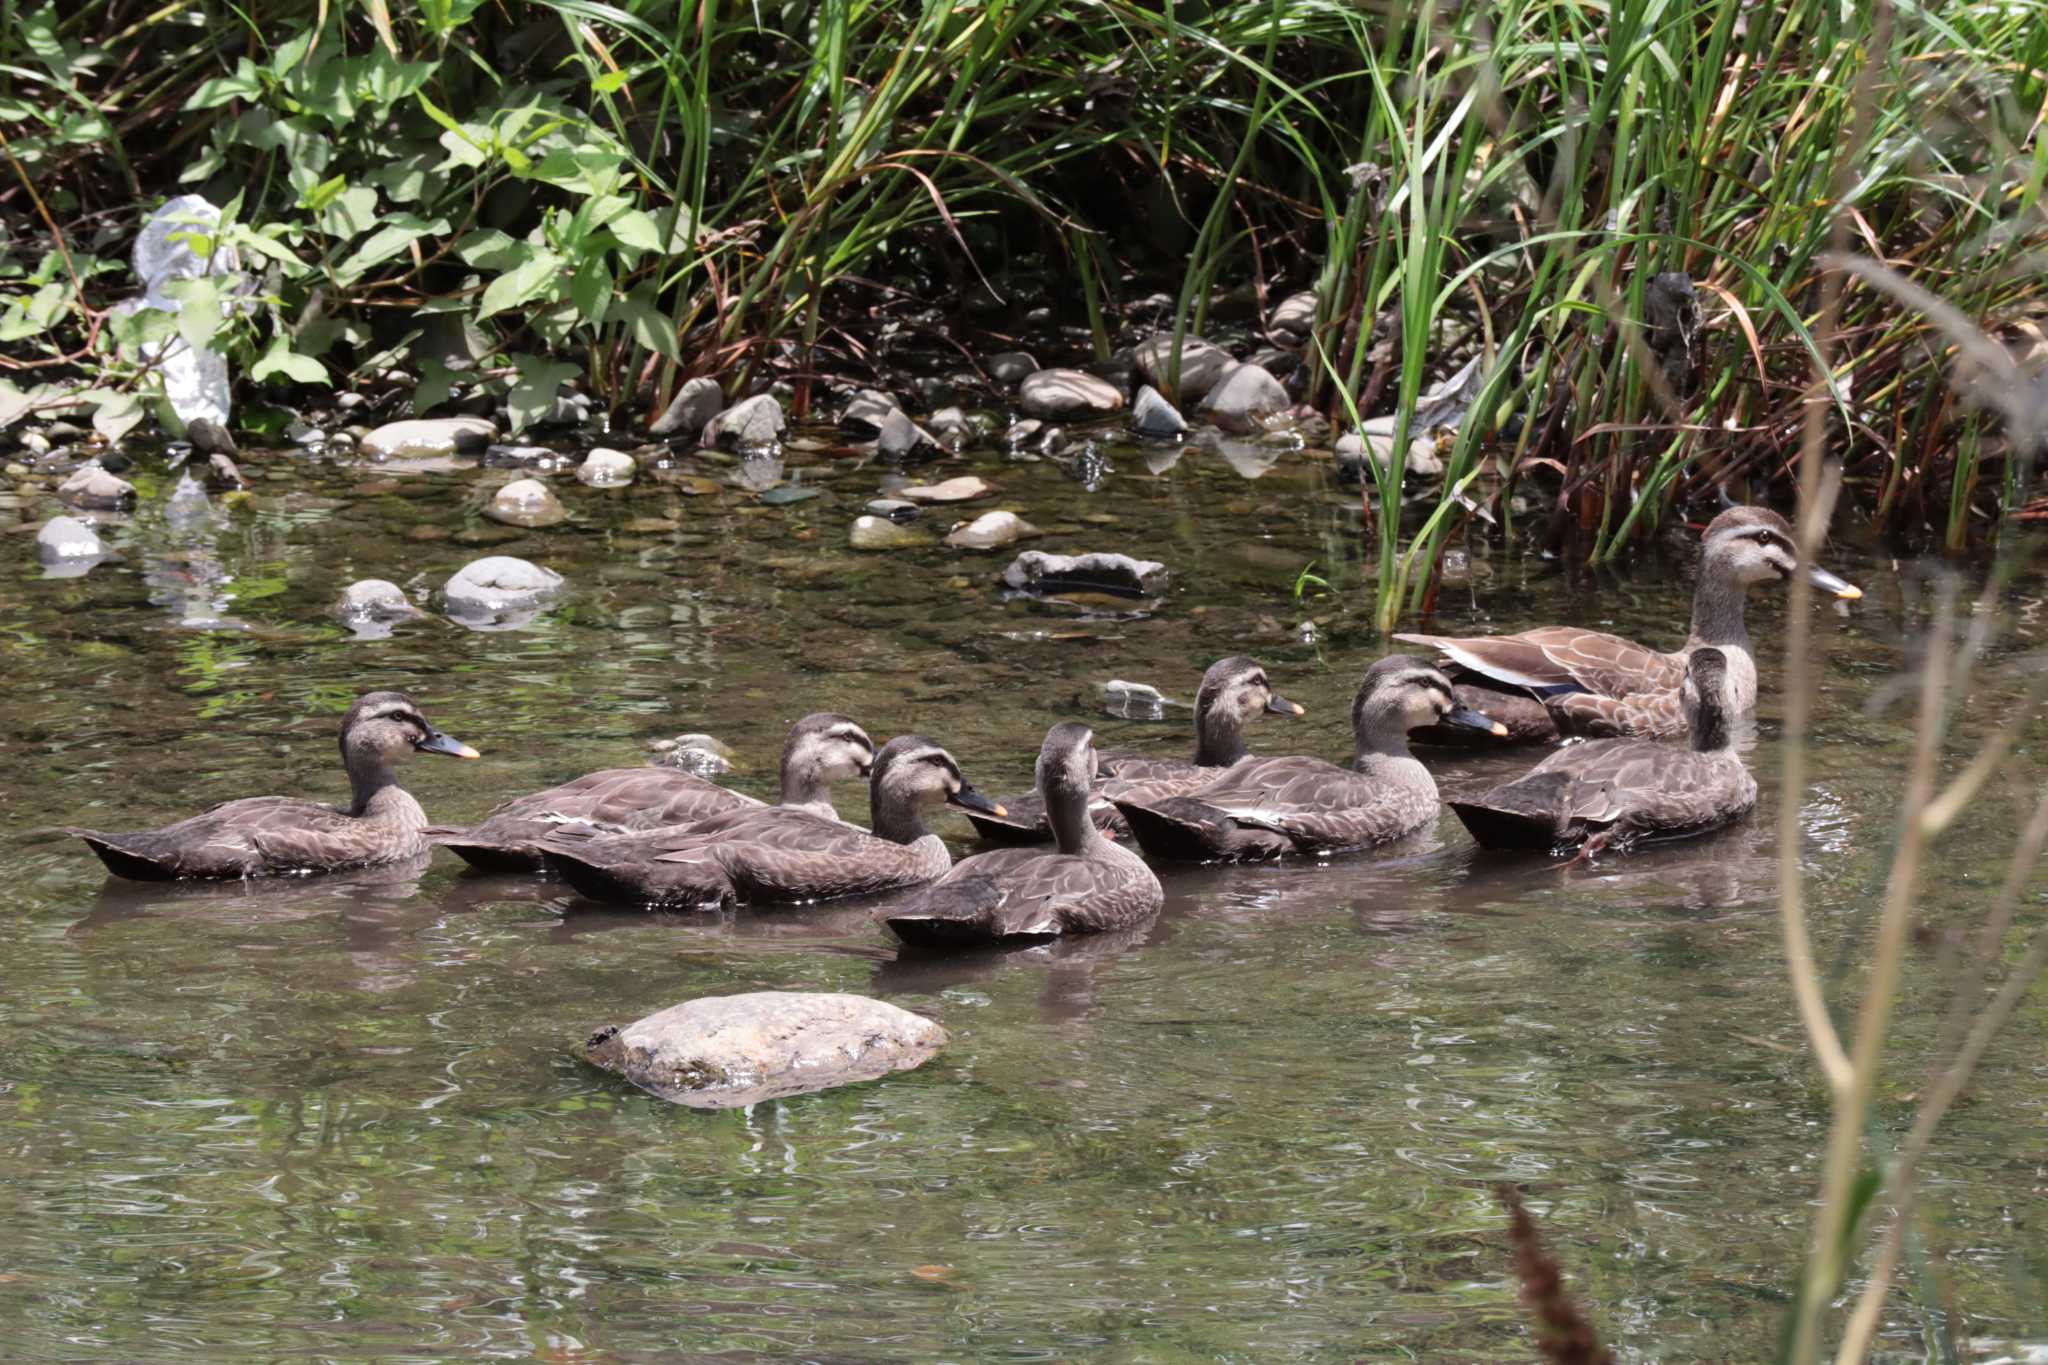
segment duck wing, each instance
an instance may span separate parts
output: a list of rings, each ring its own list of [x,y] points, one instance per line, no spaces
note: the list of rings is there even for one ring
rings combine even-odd
[[[495,808],[484,820],[470,827],[431,826],[427,834],[432,841],[456,852],[472,864],[498,870],[533,870],[539,866],[542,839],[563,828],[579,826],[602,832],[618,832],[686,824],[728,811],[760,808],[761,801],[719,786],[693,774],[667,768],[641,767],[601,770],[556,787],[518,797]]]
[[[1580,691],[1619,698],[1646,690],[1677,689],[1684,678],[1685,662],[1614,635],[1573,627],[1542,627],[1509,636],[1453,637],[1408,633],[1395,635],[1395,639],[1431,648],[1461,668],[1505,684],[1528,688],[1551,696]]]
[[[74,828],[68,831],[85,840],[113,873],[133,880],[222,879],[251,877],[337,864],[290,860],[289,840],[296,831],[317,835],[346,831],[361,834],[362,823],[331,805],[290,797],[253,797],[221,802],[196,815],[152,831],[117,833]],[[258,844],[259,836],[278,840],[289,857],[275,863]],[[352,862],[384,860],[356,858]]]
[[[1164,895],[1150,869],[1134,853],[1113,846],[1100,853],[1082,856],[1024,850],[1005,850],[966,859],[912,901],[882,916],[893,932],[907,942],[936,943],[1055,937],[1065,933],[1099,932],[1124,927],[1160,908]]]

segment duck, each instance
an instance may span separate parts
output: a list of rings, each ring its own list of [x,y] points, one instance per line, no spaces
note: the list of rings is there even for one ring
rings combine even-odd
[[[1747,591],[1753,584],[1791,579],[1799,570],[1792,528],[1782,516],[1765,508],[1737,507],[1720,512],[1704,531],[1689,634],[1678,651],[1659,652],[1614,635],[1579,627],[1550,625],[1510,635],[1466,637],[1397,632],[1395,640],[1435,650],[1457,683],[1459,702],[1503,722],[1512,742],[1552,742],[1564,737],[1640,736],[1682,738],[1686,731],[1680,692],[1690,655],[1705,646],[1720,649],[1727,659],[1731,702],[1739,715],[1753,708],[1757,694],[1757,674],[1744,617]],[[1861,589],[1816,564],[1804,569],[1811,584],[1841,600],[1860,600]],[[1417,737],[1432,743],[1469,743],[1472,731],[1454,732],[1438,728]]]
[[[85,841],[114,875],[132,880],[239,879],[337,871],[410,860],[428,852],[427,819],[418,801],[397,782],[395,761],[412,752],[476,759],[479,752],[434,728],[413,699],[399,691],[375,691],[360,695],[345,714],[340,730],[340,750],[353,792],[349,804],[339,807],[296,797],[263,796],[228,801],[160,829],[122,834],[74,827],[66,831]]]
[[[431,842],[454,852],[478,870],[499,873],[537,872],[543,869],[541,839],[570,824],[601,832],[618,832],[689,824],[730,811],[762,808],[760,801],[678,768],[646,766],[595,771],[565,784],[521,796],[499,806],[473,826],[433,826],[426,832]],[[780,805],[836,818],[830,791],[834,783],[869,774],[875,747],[866,732],[845,714],[819,712],[802,717],[787,733],[780,763]]]
[[[1733,667],[1723,650],[1704,646],[1691,653],[1681,694],[1689,731],[1687,747],[1641,738],[1611,738],[1572,743],[1552,754],[1526,774],[1472,799],[1447,802],[1477,842],[1487,849],[1547,849],[1559,854],[1577,848],[1582,861],[1607,850],[1623,853],[1645,842],[1697,836],[1731,823],[1755,807],[1758,785],[1734,747]]]
[[[686,827],[608,835],[565,827],[541,841],[546,865],[586,897],[605,901],[683,906],[711,906],[735,903],[804,903],[896,890],[937,880],[953,866],[947,845],[924,825],[925,812],[944,803],[967,811],[1002,813],[1002,807],[969,784],[953,755],[931,738],[913,733],[891,739],[875,756],[870,776],[872,831],[817,811],[781,806],[737,810]]]
[[[1248,657],[1234,656],[1215,661],[1205,672],[1194,705],[1195,750],[1191,760],[1117,750],[1098,755],[1100,796],[1141,783],[1144,795],[1161,798],[1194,788],[1246,756],[1245,728],[1267,714],[1302,716],[1306,709],[1274,692],[1263,665]],[[1035,794],[999,798],[1008,815],[969,814],[967,818],[985,842],[1005,844],[1041,844],[1055,840],[1041,797]],[[1100,827],[1125,836],[1129,831],[1113,805],[1105,799],[1092,804],[1092,817]]]
[[[1433,776],[1409,750],[1409,730],[1440,723],[1501,732],[1499,723],[1457,701],[1449,677],[1429,661],[1409,654],[1380,659],[1366,671],[1353,705],[1354,758],[1348,769],[1315,757],[1248,758],[1189,793],[1160,800],[1113,798],[1144,853],[1158,859],[1206,862],[1256,861],[1300,854],[1323,855],[1386,843],[1433,822],[1441,808]]]
[[[877,912],[896,937],[912,944],[1001,943],[1128,928],[1158,912],[1164,893],[1155,874],[1137,854],[1105,837],[1090,815],[1091,794],[1101,766],[1091,728],[1079,722],[1062,722],[1047,731],[1036,764],[1036,791],[1053,833],[1054,849],[1006,848],[969,856],[900,906]]]

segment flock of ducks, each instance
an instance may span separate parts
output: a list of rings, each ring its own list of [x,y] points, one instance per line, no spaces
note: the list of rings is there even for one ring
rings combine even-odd
[[[1353,752],[1346,766],[1307,756],[1254,757],[1244,732],[1265,715],[1300,716],[1304,708],[1278,695],[1257,661],[1231,656],[1209,667],[1197,695],[1192,759],[1098,751],[1089,726],[1063,721],[1044,736],[1032,795],[994,800],[974,789],[948,750],[924,735],[902,735],[879,747],[846,715],[814,713],[791,727],[782,755],[780,800],[772,806],[673,768],[609,769],[504,803],[471,828],[433,826],[396,778],[395,762],[410,751],[476,759],[476,751],[437,730],[407,695],[384,690],[360,696],[343,720],[340,744],[353,795],[345,808],[281,796],[230,801],[160,830],[128,834],[75,829],[115,875],[136,879],[241,878],[343,870],[421,857],[438,844],[485,872],[552,872],[596,900],[671,906],[796,903],[897,891],[876,913],[900,939],[921,945],[1030,940],[1130,926],[1159,910],[1164,895],[1148,861],[1221,862],[1325,856],[1383,845],[1434,823],[1443,805],[1433,776],[1409,749],[1411,738],[1492,742],[1573,740],[1518,779],[1448,805],[1482,846],[1592,853],[1717,829],[1753,807],[1757,786],[1733,746],[1732,722],[1754,705],[1758,684],[1742,609],[1748,587],[1800,573],[1788,523],[1769,510],[1732,508],[1707,527],[1688,640],[1667,654],[1601,632],[1562,626],[1489,637],[1396,636],[1435,654],[1384,657],[1367,669],[1352,708]],[[962,810],[993,849],[956,861],[924,819],[942,804]],[[870,827],[843,820],[832,803],[833,785],[861,778],[869,784]],[[1814,584],[1846,600],[1861,592],[1827,570],[1805,568]]]

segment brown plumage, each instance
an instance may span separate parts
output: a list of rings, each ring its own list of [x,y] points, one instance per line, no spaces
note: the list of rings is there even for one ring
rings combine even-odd
[[[571,825],[596,833],[614,833],[686,825],[732,811],[763,808],[761,801],[673,768],[641,767],[604,770],[504,803],[475,826],[432,826],[427,832],[431,842],[450,849],[472,865],[491,872],[534,872],[542,868],[542,840]],[[781,760],[781,804],[836,817],[829,794],[832,783],[867,774],[875,752],[867,733],[845,715],[814,712],[796,723],[787,734]]]
[[[1571,735],[1684,736],[1685,724],[1679,693],[1690,654],[1703,647],[1719,648],[1727,657],[1732,704],[1739,715],[1754,707],[1757,690],[1756,671],[1744,618],[1745,593],[1751,584],[1790,578],[1797,570],[1791,527],[1779,514],[1760,508],[1732,508],[1718,515],[1704,533],[1689,636],[1679,651],[1663,653],[1607,633],[1573,627],[1542,627],[1512,635],[1472,637],[1396,634],[1395,639],[1438,650],[1457,684],[1459,700],[1503,722],[1512,741],[1548,741]],[[1859,599],[1861,590],[1816,565],[1805,571],[1816,586],[1843,599]],[[1437,728],[1416,737],[1430,743],[1471,743],[1474,733]]]
[[[1527,774],[1471,800],[1454,800],[1448,803],[1477,841],[1489,848],[1551,849],[1560,852],[1582,847],[1587,858],[1604,850],[1625,851],[1641,842],[1692,836],[1726,825],[1754,807],[1758,788],[1732,743],[1731,671],[1723,651],[1705,647],[1692,653],[1681,693],[1690,731],[1688,747],[1635,738],[1613,738],[1570,745],[1550,755]]]
[[[1000,849],[965,859],[907,903],[883,911],[884,923],[905,942],[931,944],[1002,942],[1126,928],[1158,912],[1164,895],[1156,876],[1135,853],[1106,839],[1090,817],[1090,793],[1099,768],[1091,729],[1072,722],[1055,725],[1046,736],[1037,763],[1037,789],[1057,847]]]
[[[343,718],[339,743],[352,788],[352,800],[345,808],[292,797],[259,797],[228,801],[182,821],[150,832],[113,833],[77,828],[67,831],[86,841],[113,874],[134,880],[227,879],[332,871],[401,861],[427,852],[426,820],[420,805],[397,781],[393,765],[398,758],[413,751],[476,758],[477,752],[435,729],[406,694],[383,690],[360,696]]]
[[[969,810],[1000,809],[968,784],[951,755],[929,738],[913,735],[895,738],[877,754],[871,774],[872,832],[813,811],[781,806],[734,811],[688,827],[610,835],[565,826],[542,842],[546,864],[587,897],[617,902],[699,907],[734,902],[794,903],[881,892],[936,880],[952,865],[945,843],[923,826],[924,811],[943,802]]]
[[[1248,758],[1187,795],[1142,803],[1124,798],[1117,803],[1147,855],[1185,861],[1246,861],[1300,854],[1322,854],[1383,843],[1420,829],[1440,812],[1436,783],[1408,749],[1409,730],[1436,722],[1492,728],[1494,721],[1456,704],[1449,679],[1431,664],[1414,656],[1389,656],[1368,669],[1353,706],[1354,756],[1350,769],[1311,757]]]
[[[1304,708],[1274,693],[1263,666],[1248,657],[1232,656],[1213,663],[1205,672],[1194,705],[1195,750],[1191,760],[1116,750],[1098,756],[1099,772],[1090,813],[1097,827],[1122,835],[1129,831],[1111,800],[1119,795],[1136,800],[1156,800],[1190,791],[1248,755],[1243,731],[1266,714],[1300,716]],[[983,840],[1003,844],[1042,844],[1053,840],[1053,832],[1037,792],[1000,799],[1008,814],[1002,818],[976,813],[968,817]]]

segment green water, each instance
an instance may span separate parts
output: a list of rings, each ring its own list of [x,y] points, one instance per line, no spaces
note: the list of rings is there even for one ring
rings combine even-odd
[[[740,490],[595,492],[555,480],[578,520],[483,547],[476,472],[389,473],[286,455],[253,459],[255,504],[195,529],[166,523],[166,481],[113,541],[127,557],[74,582],[41,580],[26,535],[12,538],[0,620],[6,977],[0,1059],[0,1356],[11,1359],[686,1359],[1528,1360],[1492,1185],[1518,1180],[1604,1335],[1630,1359],[1760,1359],[1769,1352],[1804,1239],[1827,1112],[1784,981],[1774,909],[1778,599],[1751,605],[1764,675],[1757,817],[1717,838],[1576,870],[1478,856],[1454,821],[1389,855],[1311,866],[1168,872],[1166,912],[1145,931],[1028,952],[912,964],[857,906],[678,918],[596,909],[543,882],[476,877],[442,854],[423,872],[201,890],[122,885],[54,825],[148,826],[237,794],[341,794],[332,730],[354,691],[401,686],[484,762],[413,761],[405,777],[436,820],[465,821],[512,793],[641,758],[650,739],[707,729],[751,762],[737,784],[766,792],[784,726],[808,709],[844,709],[880,738],[913,729],[941,738],[986,791],[1023,789],[1043,728],[1063,716],[1092,718],[1105,744],[1187,748],[1185,712],[1148,722],[1105,715],[1097,684],[1142,679],[1186,701],[1207,660],[1252,652],[1311,714],[1254,732],[1259,750],[1344,756],[1349,695],[1371,658],[1355,501],[1301,452],[1252,481],[1209,452],[1153,474],[1139,451],[1115,450],[1099,487],[988,453],[928,473],[981,472],[1009,506],[1050,531],[1040,549],[1121,549],[1168,562],[1174,585],[1143,611],[1004,600],[994,581],[1007,555],[847,551],[846,528],[885,473],[821,451],[791,457],[825,496],[775,508]],[[1993,1049],[1928,1160],[1927,1275],[1894,1298],[1885,1347],[1917,1360],[1947,1331],[1968,1359],[2048,1335],[2048,1013],[2031,1002]],[[767,988],[871,992],[942,1019],[953,1043],[926,1068],[877,1083],[721,1115],[673,1108],[585,1067],[572,1051],[587,1032],[697,995]],[[1823,964],[1860,961],[1889,850],[1909,720],[1863,704],[1904,666],[1929,608],[1916,569],[1845,549],[1830,560],[1869,596],[1820,616],[1828,663],[1802,837]],[[1683,550],[1614,578],[1569,581],[1537,557],[1497,551],[1439,605],[1442,625],[1498,630],[1565,618],[1675,644],[1689,593]],[[565,603],[523,631],[475,635],[436,618],[359,642],[324,615],[342,584],[365,575],[430,586],[482,553],[522,554],[568,576]],[[1920,920],[1930,941],[1980,915],[2045,768],[2029,744],[1936,858]],[[1888,1141],[1908,1123],[1945,998],[1932,943],[1914,949],[1878,1118]],[[1290,584],[1310,559],[1335,583],[1318,650],[1298,640]],[[1971,699],[1964,732],[1981,734],[2018,690],[2006,652]],[[1449,789],[1514,770],[1528,758],[1439,764]]]

